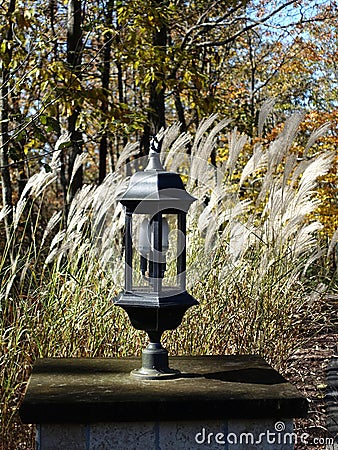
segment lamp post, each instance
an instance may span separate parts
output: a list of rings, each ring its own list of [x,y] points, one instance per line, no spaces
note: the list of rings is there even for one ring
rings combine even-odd
[[[136,329],[145,330],[149,338],[149,344],[142,352],[142,368],[132,371],[131,376],[142,379],[159,379],[175,377],[180,373],[176,370],[170,369],[168,363],[168,352],[161,344],[162,333],[166,330],[178,328],[188,308],[199,303],[186,291],[186,215],[190,206],[196,199],[186,192],[179,174],[166,171],[161,164],[158,143],[154,138],[151,144],[148,164],[144,171],[136,172],[131,178],[127,190],[119,199],[125,209],[125,289],[114,299],[114,303],[126,311],[132,324]]]

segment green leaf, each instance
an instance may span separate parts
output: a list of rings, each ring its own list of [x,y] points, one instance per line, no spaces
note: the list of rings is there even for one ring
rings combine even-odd
[[[40,123],[45,126],[47,126],[47,132],[51,132],[53,131],[57,133],[61,133],[59,132],[61,131],[59,122],[53,117],[45,115],[41,115],[40,118]]]
[[[59,149],[68,148],[72,146],[72,141],[66,141],[68,142],[64,142],[60,144]]]
[[[44,170],[45,168],[46,173],[48,173],[52,172],[52,168],[50,167],[51,166],[45,163],[44,165],[43,163]]]

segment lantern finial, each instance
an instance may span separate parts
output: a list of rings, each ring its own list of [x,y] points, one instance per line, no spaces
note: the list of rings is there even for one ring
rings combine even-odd
[[[160,141],[155,137],[154,136],[150,143],[149,160],[148,164],[144,171],[157,171],[155,172],[161,171],[165,171],[160,159],[160,154],[162,143],[161,141]]]

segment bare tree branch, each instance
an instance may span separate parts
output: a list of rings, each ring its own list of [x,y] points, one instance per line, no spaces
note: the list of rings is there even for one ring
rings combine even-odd
[[[199,48],[203,47],[218,46],[222,46],[227,45],[236,40],[240,36],[244,33],[256,27],[265,23],[272,18],[278,14],[278,13],[294,3],[294,0],[289,0],[289,1],[280,6],[270,13],[268,14],[260,20],[254,20],[251,18],[246,18],[246,21],[250,21],[251,23],[247,25],[240,30],[236,33],[225,39],[219,41],[215,41],[215,40],[198,43],[194,44]]]

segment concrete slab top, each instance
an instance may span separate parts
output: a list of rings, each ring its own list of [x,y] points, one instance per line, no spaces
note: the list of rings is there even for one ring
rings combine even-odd
[[[140,358],[62,358],[40,359],[35,362],[20,411],[21,420],[26,423],[92,423],[102,422],[196,420],[225,419],[304,417],[307,411],[307,400],[289,383],[260,357],[256,356],[238,355],[240,356],[199,356],[170,358],[170,366],[181,371],[182,375],[178,379],[141,381],[130,377],[130,372],[140,366]]]

